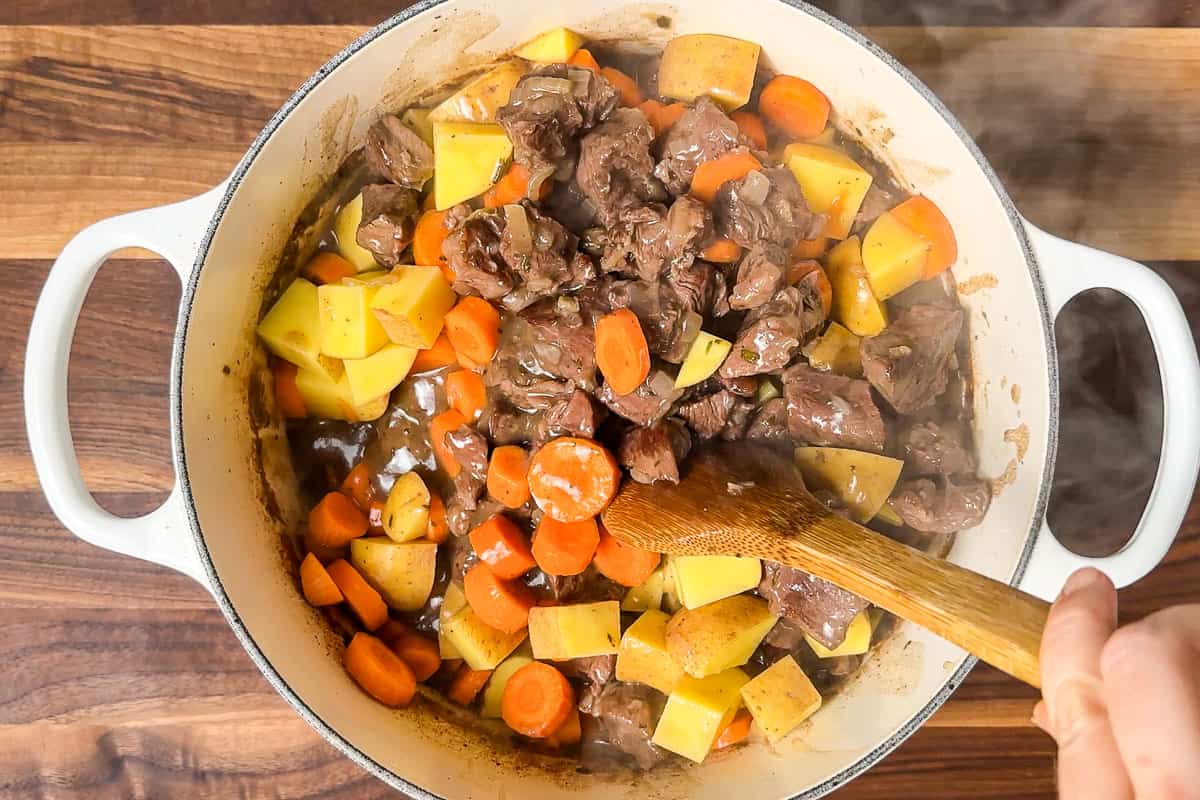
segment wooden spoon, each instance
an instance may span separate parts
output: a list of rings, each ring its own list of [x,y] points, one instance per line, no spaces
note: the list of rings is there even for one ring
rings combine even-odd
[[[1005,584],[918,551],[835,514],[807,491],[789,455],[768,447],[740,443],[703,447],[689,457],[681,483],[649,485],[628,481],[602,517],[607,530],[621,540],[642,549],[674,555],[730,555],[755,557],[795,567],[827,580],[958,645],[988,663],[1034,687],[1040,687],[1039,649],[1049,604]]]

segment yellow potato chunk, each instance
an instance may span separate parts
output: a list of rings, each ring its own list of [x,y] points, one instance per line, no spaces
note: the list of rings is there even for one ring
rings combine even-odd
[[[457,584],[450,582],[446,588],[439,611],[438,641],[440,654],[443,660],[454,659],[460,659],[461,655],[451,642],[447,639],[444,633],[446,623],[455,615],[466,607],[467,603],[464,592]]]
[[[438,267],[398,267],[391,275],[396,280],[379,288],[371,301],[371,310],[393,343],[420,349],[432,347],[443,327],[444,316],[456,303],[456,295]]]
[[[698,763],[703,761],[709,752],[716,737],[734,716],[739,705],[739,693],[749,680],[745,673],[737,668],[701,679],[684,675],[669,696],[652,739],[654,744]]]
[[[855,236],[847,239],[833,248],[826,258],[826,270],[833,292],[832,318],[844,325],[852,333],[860,337],[877,335],[888,325],[887,311],[883,304],[873,293],[863,264],[859,238]]]
[[[875,516],[891,494],[903,467],[903,461],[885,456],[856,450],[827,447],[800,447],[795,450],[795,460],[809,491],[825,490],[833,493],[859,522],[867,522]]]
[[[382,520],[385,533],[395,542],[405,542],[424,537],[428,529],[431,495],[424,481],[417,472],[408,472],[394,481],[383,510]]]
[[[401,122],[415,132],[431,147],[433,146],[433,122],[430,118],[432,109],[414,107],[406,110],[401,117]]]
[[[830,658],[844,656],[865,654],[869,651],[873,630],[873,626],[867,609],[857,615],[848,626],[845,638],[839,646],[831,650],[806,634],[805,639],[816,655],[820,658]]]
[[[510,634],[494,629],[482,621],[470,606],[466,605],[442,624],[441,629],[448,642],[472,670],[493,670],[527,638],[527,631],[523,629],[515,633]]]
[[[296,383],[310,417],[342,420],[350,422],[358,422],[375,420],[382,416],[387,409],[389,398],[386,394],[364,404],[356,404],[351,391],[348,376],[344,373],[335,381],[324,371],[317,372],[306,368],[302,368],[297,371]]]
[[[676,378],[675,388],[683,388],[695,385],[707,379],[718,370],[732,348],[731,342],[708,333],[701,331],[691,346]]]
[[[429,115],[429,120],[434,123],[454,121],[482,123],[494,121],[496,112],[507,103],[512,90],[523,76],[528,72],[528,65],[522,60],[513,60],[501,64],[480,76],[467,82],[464,86],[432,110]]]
[[[357,243],[356,236],[363,217],[363,198],[361,192],[339,210],[334,220],[334,231],[339,251],[345,259],[351,262],[360,273],[378,269],[378,264],[371,252]]]
[[[540,63],[562,63],[568,61],[582,45],[584,41],[583,36],[565,27],[559,27],[541,35],[515,51],[516,55],[527,60]]]
[[[480,715],[484,718],[498,719],[502,716],[501,709],[502,699],[504,690],[513,674],[522,667],[534,660],[527,642],[499,665],[492,674],[483,690]]]
[[[621,603],[621,611],[640,612],[661,607],[664,590],[664,567],[660,566],[652,572],[648,578],[640,585],[629,589]]]
[[[672,559],[672,566],[678,598],[682,606],[687,609],[694,609],[712,602],[755,588],[761,580],[761,562],[756,558],[726,556],[679,556]]]
[[[615,675],[619,680],[646,684],[666,694],[672,692],[684,674],[683,670],[671,657],[667,649],[666,631],[670,616],[652,608],[643,613],[625,632],[621,639],[617,655]]]
[[[752,42],[715,34],[691,34],[677,37],[668,43],[663,52],[658,75],[658,88],[661,95],[690,103],[705,94],[728,112],[748,104],[753,88],[761,46]]]
[[[434,126],[435,175],[434,182],[435,203],[438,210],[444,210],[458,203],[467,201],[483,193],[500,178],[512,153],[512,143],[499,125],[450,122],[436,122]]]
[[[737,595],[694,609],[682,609],[672,617],[666,628],[666,644],[671,657],[687,674],[697,678],[707,677],[746,663],[764,638],[777,621],[777,617],[771,614],[765,601],[748,595]]]
[[[820,708],[822,700],[821,696],[807,676],[790,655],[783,657],[766,670],[741,687],[741,697],[754,719],[755,723],[772,744],[779,741]]]
[[[267,349],[276,356],[303,369],[329,373],[331,378],[337,378],[339,370],[332,366],[338,362],[321,357],[321,330],[317,287],[305,279],[299,278],[292,282],[274,304],[258,325],[257,332]]]
[[[541,607],[530,609],[528,628],[530,642],[535,659],[564,660],[617,653],[620,637],[620,605],[615,600],[594,603]]]
[[[662,605],[667,611],[673,613],[683,607],[679,597],[678,585],[676,580],[674,562],[676,557],[668,556],[662,567],[664,579]]]
[[[356,404],[361,404],[382,396],[388,396],[403,380],[410,370],[417,354],[417,348],[396,344],[387,344],[377,352],[363,359],[348,359],[343,362],[353,398]]]
[[[862,366],[859,348],[861,339],[839,323],[833,321],[821,336],[805,347],[803,351],[812,366],[817,369],[851,377],[862,377]]]
[[[888,211],[876,219],[868,230],[863,243],[862,257],[871,287],[876,297],[883,300],[898,294],[923,279],[930,247],[929,242]]]
[[[380,288],[376,283],[353,282],[349,283],[321,285],[317,290],[322,339],[321,348],[324,355],[345,359],[363,359],[377,351],[389,342],[386,332],[370,309],[370,302]]]
[[[402,611],[413,611],[422,608],[427,601],[433,586],[437,563],[437,544],[430,542],[397,543],[383,536],[354,539],[351,543],[351,562],[380,593],[391,608]]]
[[[872,175],[840,150],[810,143],[793,143],[784,150],[784,162],[797,178],[808,206],[814,213],[830,215],[823,235],[835,239],[845,239],[849,234],[862,203],[873,180]]]

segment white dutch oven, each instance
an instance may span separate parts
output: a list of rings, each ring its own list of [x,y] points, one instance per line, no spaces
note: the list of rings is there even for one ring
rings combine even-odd
[[[634,794],[658,798],[813,798],[840,786],[897,746],[943,703],[975,662],[960,650],[912,626],[902,625],[840,694],[795,734],[775,748],[757,745],[711,759],[704,766],[614,778],[574,774],[445,720],[426,703],[397,714],[368,699],[345,675],[328,631],[298,593],[279,544],[283,527],[298,513],[277,428],[252,418],[248,400],[261,359],[252,336],[265,285],[300,210],[379,115],[550,28],[563,24],[598,38],[666,39],[679,33],[718,32],[759,42],[775,69],[808,77],[829,95],[845,126],[854,128],[911,188],[931,196],[950,216],[961,253],[955,271],[969,319],[975,378],[975,425],[982,471],[1003,485],[983,526],[958,538],[949,557],[959,564],[1050,598],[1073,568],[1094,564],[1123,586],[1143,576],[1165,555],[1188,504],[1200,457],[1196,398],[1200,396],[1200,371],[1185,316],[1168,286],[1141,265],[1051,237],[1022,220],[975,145],[939,101],[892,58],[851,29],[799,2],[743,0],[732,13],[728,4],[628,5],[612,0],[509,0],[501,8],[489,0],[427,0],[369,32],[320,69],[270,122],[226,183],[193,200],[99,222],[70,242],[51,271],[31,327],[25,395],[28,428],[36,468],[51,506],[67,528],[96,545],[173,567],[210,589],[235,632],[271,684],[330,742],[382,780],[419,798],[595,798]],[[1060,546],[1043,523],[1056,446],[1058,394],[1052,319],[1074,294],[1097,285],[1116,288],[1138,303],[1152,334],[1163,377],[1165,432],[1157,483],[1135,537],[1120,553],[1098,561],[1077,557]],[[163,507],[140,519],[115,519],[96,506],[82,480],[69,433],[66,396],[67,361],[75,322],[91,279],[108,254],[129,245],[154,249],[175,267],[184,283],[171,375],[171,420],[178,483]]]

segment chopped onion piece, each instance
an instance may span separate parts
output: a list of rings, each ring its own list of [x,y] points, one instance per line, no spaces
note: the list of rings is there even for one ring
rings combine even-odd
[[[562,78],[543,76],[537,76],[524,79],[521,84],[521,88],[528,94],[533,93],[543,93],[570,96],[574,93],[572,81]]]
[[[568,78],[572,86],[574,95],[578,97],[586,97],[592,78],[592,73],[588,69],[568,68]]]
[[[580,305],[577,297],[569,295],[560,295],[557,299],[556,303],[558,312],[564,314],[577,314],[580,310]]]
[[[770,189],[770,181],[760,170],[753,170],[746,175],[742,182],[741,189],[742,198],[753,205],[762,205],[765,201]]]
[[[527,197],[536,202],[541,195],[541,191],[544,185],[547,180],[552,180],[557,169],[556,165],[548,165],[531,174],[528,182],[527,191]]]
[[[533,251],[533,239],[527,214],[525,208],[518,204],[509,204],[504,206],[504,211],[506,219],[506,234],[510,239],[514,253],[518,255],[531,256]]]

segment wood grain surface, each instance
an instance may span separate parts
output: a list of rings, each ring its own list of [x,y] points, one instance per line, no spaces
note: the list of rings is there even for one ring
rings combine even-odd
[[[6,279],[0,337],[0,664],[0,798],[368,798],[396,796],[323,743],[266,685],[204,592],[179,575],[92,548],[69,535],[49,512],[36,484],[24,436],[21,384],[26,329],[49,263],[72,233],[106,215],[195,195],[226,175],[268,116],[311,71],[368,25],[386,17],[399,4],[374,0],[357,3],[110,0],[11,0],[0,4],[0,273]],[[1146,260],[1170,282],[1200,324],[1200,179],[1200,31],[1179,27],[1200,24],[1195,3],[1186,1],[1000,0],[921,4],[837,0],[825,4],[857,24],[901,26],[867,31],[928,81],[978,138],[1022,210],[1050,231]],[[172,485],[166,424],[169,341],[180,289],[172,270],[144,253],[129,252],[102,269],[80,321],[69,374],[73,431],[86,478],[102,506],[122,515],[142,514],[159,504]],[[1150,489],[1162,425],[1153,354],[1130,303],[1109,293],[1095,293],[1071,305],[1057,324],[1063,359],[1063,445],[1050,516],[1058,531],[1080,551],[1110,552],[1126,538]],[[1033,690],[981,666],[934,719],[890,757],[835,795],[840,798],[1052,798],[1053,744],[1029,724]],[[1194,505],[1167,560],[1149,578],[1122,592],[1122,618],[1129,619],[1200,596],[1200,505]]]

